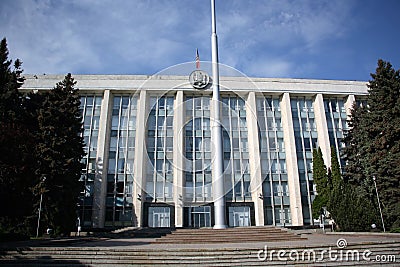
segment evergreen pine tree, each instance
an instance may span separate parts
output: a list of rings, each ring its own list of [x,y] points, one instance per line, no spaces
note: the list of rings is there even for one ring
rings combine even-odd
[[[0,210],[0,236],[20,234],[27,236],[34,234],[36,226],[40,196],[43,192],[43,204],[41,226],[41,233],[47,227],[54,227],[57,233],[66,233],[75,227],[76,211],[76,203],[80,190],[79,179],[82,167],[80,161],[83,156],[83,140],[81,136],[82,122],[81,114],[79,110],[80,102],[78,90],[74,88],[76,83],[70,73],[49,92],[23,94],[18,91],[24,80],[22,76],[21,62],[16,60],[12,68],[12,61],[8,59],[7,41],[3,39],[0,44],[0,152],[0,203],[4,204]]]
[[[80,134],[82,127],[82,120],[79,108],[80,104],[80,98],[78,94],[78,89],[74,88],[76,83],[69,73],[63,81],[59,82],[51,91],[43,95],[43,101],[37,115],[38,127],[36,152],[38,163],[36,173],[42,177],[47,177],[36,185],[35,192],[38,194],[44,192],[43,197],[43,216],[47,226],[53,228],[58,234],[67,233],[75,227],[77,198],[81,190],[79,180],[81,172],[83,166],[80,162],[84,154],[83,145],[83,139]]]
[[[337,226],[337,230],[342,231],[370,231],[372,223],[379,224],[379,219],[377,215],[376,208],[366,196],[361,187],[357,187],[342,180],[333,187],[328,204],[328,209]]]
[[[32,212],[32,195],[28,187],[32,185],[32,174],[31,170],[32,162],[32,158],[30,152],[34,144],[32,136],[26,126],[25,113],[23,106],[23,96],[18,90],[24,82],[22,75],[21,63],[18,59],[12,65],[12,60],[8,60],[8,49],[5,37],[0,44],[0,152],[0,202],[3,206],[0,210],[0,234],[16,234],[29,235],[30,230],[29,217]]]
[[[316,218],[320,217],[322,207],[326,207],[329,199],[329,184],[326,166],[324,163],[321,149],[319,148],[313,150],[313,179],[316,186],[317,193],[318,193],[313,201],[312,206],[313,217]]]
[[[365,106],[358,106],[355,102],[351,111],[350,118],[348,121],[349,129],[347,132],[343,141],[345,144],[343,151],[343,158],[345,159],[346,163],[345,171],[344,176],[344,180],[348,181],[355,185],[361,186],[362,182],[366,180],[364,169],[368,167],[367,158],[367,150],[364,145],[369,141],[368,133],[362,129],[368,126],[367,122],[363,119],[364,115],[367,111]]]
[[[342,180],[342,176],[341,175],[339,162],[335,147],[332,146],[331,149],[331,173],[332,187],[335,185],[339,184]]]
[[[371,74],[372,80],[369,81],[369,95],[367,101],[369,111],[364,118],[371,123],[369,128],[366,129],[371,139],[368,147],[370,168],[367,169],[369,177],[373,175],[376,176],[376,182],[383,208],[384,218],[389,227],[400,227],[400,129],[400,70],[394,70],[391,64],[380,59],[375,74]]]
[[[9,55],[6,38],[4,38],[0,43],[0,120],[2,124],[7,123],[15,123],[17,118],[21,115],[21,95],[18,90],[22,85],[24,81],[24,77],[21,77],[22,72],[21,65],[22,65],[21,61],[17,59],[14,63],[14,67],[12,71],[11,67],[13,61],[8,59],[8,53]]]
[[[366,107],[354,107],[349,124],[350,130],[344,140],[346,145],[344,152],[348,164],[346,167],[346,179],[354,185],[362,187],[368,199],[374,200],[375,189],[372,180],[372,176],[376,176],[377,186],[380,196],[383,208],[384,219],[387,226],[392,228],[400,226],[400,188],[399,184],[400,170],[400,72],[393,69],[391,64],[380,59],[375,74],[371,74],[372,80],[369,81],[369,93]]]

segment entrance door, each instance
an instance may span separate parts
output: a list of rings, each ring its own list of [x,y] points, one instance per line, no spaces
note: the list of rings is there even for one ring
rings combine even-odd
[[[234,227],[244,227],[251,226],[250,217],[250,207],[248,206],[239,206],[237,207],[229,207],[229,226]]]
[[[196,228],[207,227],[211,227],[211,210],[210,206],[201,206],[199,207],[191,207],[190,212],[190,216],[189,225],[190,225]]]
[[[168,207],[149,207],[149,227],[170,227],[170,208]]]

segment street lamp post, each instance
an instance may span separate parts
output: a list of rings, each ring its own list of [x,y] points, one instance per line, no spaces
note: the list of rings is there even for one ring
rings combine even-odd
[[[38,214],[37,226],[36,233],[36,238],[38,238],[39,234],[40,223],[41,215],[42,206],[43,194],[43,189],[41,189],[40,200]],[[43,183],[46,179],[46,177],[43,177],[41,181]]]
[[[380,202],[379,196],[376,183],[376,177],[374,176],[373,175],[373,179],[376,192],[378,204],[379,209],[380,213],[381,220],[384,232],[386,232],[385,229],[385,228],[382,212]]]
[[[38,215],[37,225],[36,234],[36,238],[38,238],[39,234],[40,222],[41,214],[42,202],[43,196],[43,192],[41,192],[40,197],[40,201]]]

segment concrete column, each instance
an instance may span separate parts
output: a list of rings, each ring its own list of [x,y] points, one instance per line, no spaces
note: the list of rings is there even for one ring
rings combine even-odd
[[[264,210],[263,199],[259,198],[260,195],[263,195],[262,186],[262,181],[260,160],[259,139],[258,133],[257,114],[256,99],[255,92],[250,92],[247,98],[246,105],[246,117],[248,129],[248,138],[249,156],[250,172],[251,180],[250,184],[252,199],[254,203],[255,213],[255,220],[256,226],[264,226]]]
[[[346,111],[347,116],[348,120],[350,118],[349,116],[351,115],[351,111],[356,100],[355,101],[355,96],[353,95],[349,95],[347,98],[346,102],[344,104]]]
[[[175,210],[175,227],[183,227],[183,197],[184,193],[183,190],[184,160],[185,156],[184,149],[184,125],[185,109],[183,91],[177,91],[176,97],[174,105],[174,119],[173,123],[174,127],[174,139],[173,162],[173,172],[174,174],[173,183]]]
[[[322,94],[317,94],[313,103],[314,109],[316,128],[317,126],[318,142],[319,146],[321,149],[325,165],[328,167],[332,164],[330,162],[331,160],[331,156],[330,143],[327,125],[327,121],[326,118],[323,98]]]
[[[295,140],[293,124],[291,108],[290,99],[289,93],[284,93],[280,104],[281,110],[282,125],[284,136],[284,140],[286,156],[286,162],[288,178],[288,182],[290,203],[291,218],[293,226],[303,226],[303,221],[301,195],[299,178],[297,160]]]
[[[134,171],[134,188],[133,207],[134,225],[138,227],[143,227],[143,204],[146,198],[145,188],[146,186],[146,174],[148,158],[145,144],[146,132],[146,125],[148,112],[147,111],[147,93],[145,89],[140,91],[137,108],[136,129],[135,148]]]
[[[106,203],[107,170],[108,168],[108,157],[110,129],[112,127],[109,127],[111,115],[112,108],[111,107],[112,103],[110,90],[105,90],[104,93],[101,108],[99,129],[98,140],[98,144],[96,166],[96,172],[94,184],[94,192],[93,205],[92,222],[94,228],[104,228]]]

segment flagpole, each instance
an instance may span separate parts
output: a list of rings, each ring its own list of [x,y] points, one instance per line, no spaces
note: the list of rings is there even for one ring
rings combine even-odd
[[[224,193],[223,168],[223,163],[222,132],[220,120],[220,99],[219,76],[218,53],[218,49],[216,29],[215,0],[211,0],[212,33],[211,37],[212,53],[212,72],[213,80],[212,84],[213,92],[212,102],[213,106],[212,129],[212,133],[214,154],[212,167],[213,173],[213,187],[214,209],[214,218],[215,220],[214,229],[222,229],[226,228],[226,213]]]

